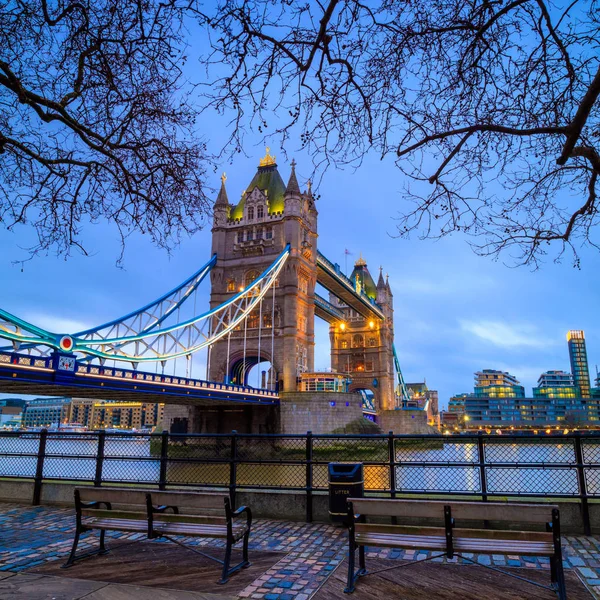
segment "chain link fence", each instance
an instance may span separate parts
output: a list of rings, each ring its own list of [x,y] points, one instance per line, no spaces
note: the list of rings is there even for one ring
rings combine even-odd
[[[416,495],[428,497],[459,495],[481,500],[497,498],[571,498],[581,502],[584,522],[589,524],[588,498],[600,498],[600,437],[592,434],[511,435],[465,434],[455,436],[417,435],[324,435],[194,434],[139,434],[104,432],[67,433],[42,431],[38,432],[0,432],[0,477],[35,480],[34,502],[39,502],[42,481],[86,482],[97,485],[143,485],[167,489],[188,487],[226,489],[234,496],[237,490],[252,489],[301,491],[307,495],[307,521],[312,519],[312,494],[326,492],[328,485],[327,465],[331,462],[364,464],[365,495],[401,497]]]

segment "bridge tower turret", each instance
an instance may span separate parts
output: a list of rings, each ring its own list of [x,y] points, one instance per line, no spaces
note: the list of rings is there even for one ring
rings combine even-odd
[[[364,391],[373,395],[374,407],[377,412],[384,410],[393,410],[396,406],[393,348],[394,333],[393,324],[393,295],[388,281],[384,281],[381,268],[377,285],[373,281],[366,262],[361,256],[356,263],[350,278],[358,292],[363,293],[371,300],[378,303],[386,319],[370,319],[365,317],[346,305],[340,303],[333,295],[329,300],[344,313],[345,321],[330,325],[332,371],[348,374],[351,380],[349,391]]]
[[[256,173],[236,205],[229,205],[223,181],[214,209],[212,252],[217,254],[217,262],[211,273],[211,307],[218,306],[258,278],[289,243],[291,252],[274,290],[267,293],[262,302],[262,310],[255,310],[242,326],[214,344],[210,350],[209,379],[213,381],[227,381],[255,386],[279,387],[280,391],[296,391],[299,373],[314,370],[314,292],[316,281],[317,212],[311,192],[301,192],[295,171],[295,161],[291,162],[291,173],[287,186],[282,179],[274,158],[268,152],[260,162]],[[248,375],[253,366],[262,361],[270,362],[272,367],[265,377],[248,380]]]

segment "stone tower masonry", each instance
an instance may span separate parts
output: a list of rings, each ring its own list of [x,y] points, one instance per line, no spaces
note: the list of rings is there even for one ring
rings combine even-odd
[[[282,181],[274,157],[268,153],[260,162],[257,172],[237,204],[230,205],[223,176],[220,191],[214,206],[214,216],[212,232],[212,252],[217,255],[217,262],[211,273],[211,287],[210,306],[214,308],[227,300],[257,278],[272,264],[287,245],[291,245],[291,253],[278,279],[274,294],[275,306],[273,323],[273,292],[269,290],[262,302],[262,326],[258,308],[251,314],[246,323],[213,345],[211,350],[209,376],[211,381],[224,381],[255,386],[264,382],[247,379],[251,368],[260,361],[270,361],[273,369],[266,376],[264,383],[271,388],[276,381],[281,391],[296,391],[299,373],[314,370],[314,293],[316,282],[317,210],[310,190],[301,192],[295,173],[295,161],[291,162],[291,174],[287,185]],[[259,356],[259,330],[261,339]]]

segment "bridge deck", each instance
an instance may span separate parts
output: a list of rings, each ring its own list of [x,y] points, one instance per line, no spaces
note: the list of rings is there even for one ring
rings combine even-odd
[[[340,270],[339,265],[335,265],[319,252],[317,258],[317,282],[349,306],[367,319],[384,319],[385,317],[380,307],[369,299],[364,293],[360,293],[355,290],[352,283]]]
[[[46,395],[139,402],[204,405],[213,405],[218,402],[227,405],[245,405],[250,404],[271,406],[279,402],[278,392],[244,386],[199,380],[184,377],[164,375],[96,365],[83,364],[77,366],[75,373],[66,373],[52,369],[51,358],[46,358],[15,354],[0,354],[0,392],[35,395]]]

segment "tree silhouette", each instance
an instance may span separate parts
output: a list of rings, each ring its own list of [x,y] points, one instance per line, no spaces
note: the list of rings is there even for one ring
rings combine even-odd
[[[276,132],[284,141],[300,127],[303,146],[314,155],[316,163],[359,164],[368,151],[393,157],[400,172],[407,176],[406,198],[412,202],[398,222],[400,236],[416,231],[427,237],[443,236],[459,230],[473,237],[472,243],[477,253],[505,256],[510,262],[535,266],[550,250],[557,259],[570,249],[576,265],[581,244],[597,245],[597,182],[600,170],[598,97],[600,93],[599,31],[600,9],[597,1],[553,3],[542,0],[414,0],[295,2],[284,0],[226,0],[206,21],[211,32],[212,62],[218,63],[223,75],[204,95],[208,107],[234,111],[236,125],[231,143],[240,150],[246,124],[263,134],[272,123],[273,110],[278,117]]]
[[[9,230],[26,223],[36,228],[38,240],[31,253],[50,250],[68,254],[74,247],[85,250],[81,234],[84,223],[107,219],[117,225],[123,240],[132,230],[148,234],[157,245],[170,248],[181,231],[191,232],[201,226],[209,208],[204,192],[203,180],[208,158],[205,146],[194,139],[191,132],[196,112],[188,103],[181,70],[187,33],[182,24],[190,4],[169,0],[159,2],[136,0],[0,0],[0,223]]]

